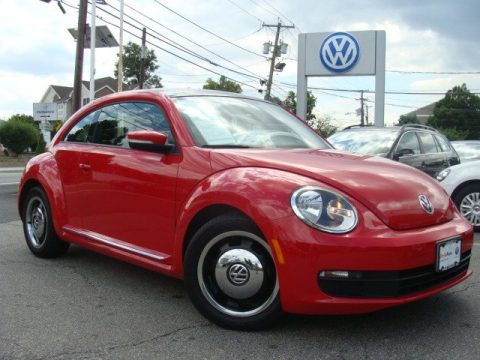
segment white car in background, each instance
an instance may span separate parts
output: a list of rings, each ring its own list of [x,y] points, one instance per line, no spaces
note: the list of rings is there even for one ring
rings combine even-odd
[[[475,231],[480,232],[480,159],[459,164],[448,168],[440,172],[436,178],[446,190],[463,216],[474,226]]]

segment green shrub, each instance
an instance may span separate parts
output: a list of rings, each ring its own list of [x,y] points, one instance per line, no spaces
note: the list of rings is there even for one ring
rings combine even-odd
[[[35,125],[19,121],[9,121],[0,125],[0,140],[2,144],[6,147],[12,152],[18,155],[21,154],[34,144],[36,148],[39,140],[39,132]]]

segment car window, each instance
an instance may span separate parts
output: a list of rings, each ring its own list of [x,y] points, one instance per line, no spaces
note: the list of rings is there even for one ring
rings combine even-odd
[[[403,134],[397,146],[397,150],[396,151],[397,153],[403,150],[408,149],[413,151],[413,154],[420,154],[421,152],[420,147],[417,136],[416,136],[415,132],[410,131]]]
[[[398,135],[398,129],[373,129],[365,130],[354,131],[350,130],[338,132],[329,137],[328,139],[337,149],[361,154],[374,155],[387,154],[390,150],[394,142]]]
[[[169,137],[169,143],[173,143],[173,136],[171,135],[170,126],[162,109],[153,104],[140,102],[127,102],[123,103],[118,103],[106,106],[90,114],[79,122],[69,133],[65,141],[87,142],[106,145],[111,145],[125,147],[129,148],[127,137],[128,132],[143,130],[152,130],[164,133]]]
[[[419,132],[418,135],[422,144],[422,146],[424,153],[435,153],[439,152],[436,144],[432,134],[429,133]]]
[[[320,136],[294,116],[280,107],[263,101],[243,98],[208,96],[195,96],[191,97],[179,97],[174,99],[175,104],[182,116],[197,146],[208,147],[237,147],[274,148],[315,148],[324,149],[330,147]]]
[[[460,157],[461,161],[469,161],[473,160],[480,159],[480,142],[452,142],[452,144],[456,151]]]
[[[97,114],[96,112],[91,113],[77,123],[68,133],[65,138],[65,141],[70,142],[93,142],[94,128],[93,124],[94,124]]]
[[[447,141],[447,140],[440,136],[435,136],[435,138],[437,141],[440,147],[442,152],[449,152],[451,149]]]

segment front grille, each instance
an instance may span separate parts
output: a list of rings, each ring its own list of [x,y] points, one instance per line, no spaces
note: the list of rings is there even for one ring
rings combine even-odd
[[[360,298],[389,298],[402,296],[412,294],[423,291],[448,282],[464,274],[468,270],[471,254],[470,250],[462,254],[459,265],[446,271],[437,272],[434,264],[417,268],[399,271],[349,271],[349,278],[327,278],[319,277],[319,286],[322,291],[331,296],[337,297]]]

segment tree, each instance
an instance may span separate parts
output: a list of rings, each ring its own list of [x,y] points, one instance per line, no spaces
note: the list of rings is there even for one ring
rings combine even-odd
[[[307,93],[307,114],[306,119],[307,121],[316,119],[316,117],[313,113],[313,109],[315,108],[316,102],[316,97],[311,93],[313,92],[309,91]],[[287,97],[283,102],[284,106],[293,113],[296,113],[297,102],[296,101],[296,95],[294,91],[289,91]]]
[[[31,147],[35,148],[39,141],[39,129],[33,124],[16,119],[11,119],[0,125],[0,142],[16,155],[21,154]]]
[[[416,114],[408,114],[406,115],[401,115],[397,124],[395,125],[398,126],[402,126],[408,124],[419,124]]]
[[[139,85],[140,79],[141,46],[133,42],[129,42],[124,46],[123,61],[123,81],[130,85],[134,86]],[[155,71],[159,68],[154,50],[147,50],[145,59],[143,59],[144,63],[144,84],[146,87],[157,88],[162,88],[161,77],[155,75]],[[114,75],[118,80],[118,59],[115,65]]]
[[[242,89],[240,85],[234,81],[228,80],[225,76],[221,75],[220,78],[218,82],[215,81],[210,78],[205,82],[207,83],[203,85],[203,89],[218,90],[226,91],[231,92],[238,93],[242,93]]]
[[[437,102],[433,111],[433,116],[430,117],[427,124],[438,129],[447,135],[450,140],[465,139],[476,139],[480,138],[480,97],[470,92],[464,83],[460,86],[456,86],[447,92],[444,98]]]
[[[331,116],[327,115],[325,115],[325,116],[308,120],[307,122],[314,130],[325,138],[327,138],[333,134],[338,130],[338,127],[332,124],[332,120]]]

